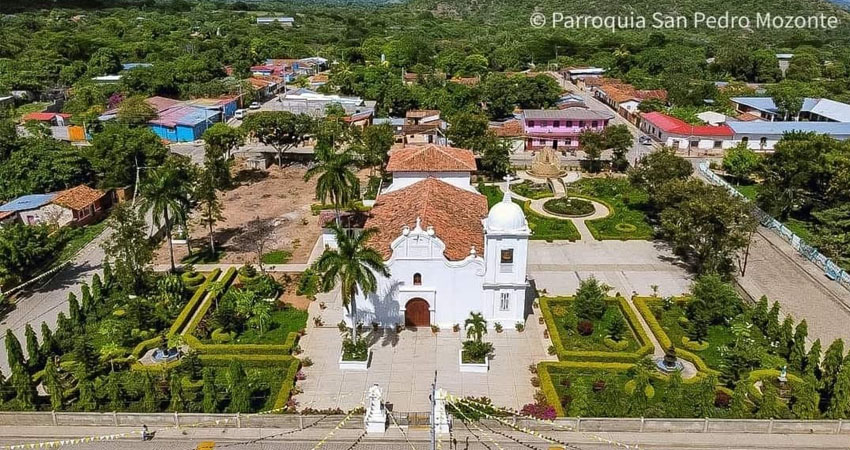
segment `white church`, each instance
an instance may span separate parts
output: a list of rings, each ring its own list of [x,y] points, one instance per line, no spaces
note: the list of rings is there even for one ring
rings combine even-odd
[[[531,232],[521,207],[513,202],[507,188],[503,199],[488,211],[487,199],[470,184],[470,177],[476,169],[474,154],[466,149],[430,145],[404,148],[391,152],[387,169],[393,176],[393,183],[379,195],[363,226],[380,230],[369,243],[383,255],[391,274],[389,278],[379,277],[377,292],[357,297],[357,323],[390,327],[402,324],[408,327],[427,327],[433,324],[445,329],[463,323],[472,312],[481,312],[491,328],[498,322],[506,328],[525,321],[528,283],[526,277],[528,242]],[[345,319],[351,325],[351,316]]]

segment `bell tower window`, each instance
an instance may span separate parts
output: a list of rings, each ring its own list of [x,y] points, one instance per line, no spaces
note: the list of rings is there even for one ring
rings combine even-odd
[[[422,284],[422,277],[420,273],[415,273],[413,277],[413,284],[418,286]]]

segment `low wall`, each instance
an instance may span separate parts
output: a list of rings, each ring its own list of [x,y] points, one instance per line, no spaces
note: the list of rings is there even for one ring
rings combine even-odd
[[[190,413],[145,413],[27,412],[0,412],[0,426],[67,426],[140,427],[144,424],[151,428],[177,426],[186,426],[220,428],[265,428],[298,429],[307,426],[322,429],[332,429],[343,419],[343,415],[328,416],[284,414],[214,414]],[[536,430],[596,432],[636,432],[719,433],[787,434],[850,434],[850,421],[836,420],[810,420],[697,419],[643,418],[560,418],[551,422],[538,421],[530,419],[507,419],[506,421],[520,427]],[[393,415],[400,426],[427,423],[427,413],[408,413],[394,412]],[[357,429],[362,427],[362,415],[354,415],[342,428]]]

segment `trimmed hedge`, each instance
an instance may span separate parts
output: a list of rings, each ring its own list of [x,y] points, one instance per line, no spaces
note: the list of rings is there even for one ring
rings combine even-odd
[[[541,310],[558,357],[562,361],[597,361],[617,363],[633,363],[654,351],[654,347],[638,321],[636,316],[628,304],[626,299],[622,297],[608,298],[605,302],[612,303],[616,302],[628,325],[634,334],[638,343],[641,347],[635,352],[610,351],[571,351],[566,349],[561,339],[549,304],[552,298],[540,297],[539,301]]]
[[[213,303],[215,299],[213,296],[204,296],[200,304],[197,308],[197,314],[193,315],[188,324],[183,331],[184,337],[191,336]],[[232,283],[236,275],[236,269],[232,267],[226,271],[222,278],[222,282],[224,283],[225,289]],[[224,290],[218,294],[218,295],[222,295]]]
[[[190,299],[177,317],[167,333],[167,338],[181,331],[186,323],[192,316],[192,315],[203,299],[210,284],[217,279],[220,273],[220,269],[215,269],[210,274],[206,280]]]
[[[289,366],[285,375],[284,379],[271,410],[277,410],[285,406],[290,397],[290,394],[295,385],[296,379],[296,375],[301,365],[300,360],[293,358],[293,362]]]
[[[233,360],[238,360],[247,368],[273,368],[280,367],[287,364],[296,359],[290,355],[245,355],[223,354],[202,354],[198,356],[203,366],[212,367],[228,367]]]
[[[545,240],[549,241],[558,240],[563,240],[576,241],[581,239],[581,235],[571,220],[567,218],[558,219],[541,215],[530,208],[530,201],[522,201],[515,199],[514,202],[521,206],[525,214],[530,227],[532,231],[531,240]]]
[[[748,393],[753,400],[760,401],[762,397],[762,393],[755,387],[755,383],[759,381],[772,380],[778,379],[781,372],[775,369],[759,369],[751,371],[747,377],[747,387]],[[793,389],[793,384],[804,384],[806,381],[795,375],[790,373],[786,373],[786,376]]]
[[[702,342],[691,341],[687,336],[683,336],[681,340],[682,346],[688,350],[693,351],[705,351],[709,346],[708,341]]]
[[[669,348],[672,344],[672,342],[655,317],[648,305],[648,301],[661,301],[661,299],[657,299],[653,297],[639,297],[635,296],[633,301],[638,310],[655,336],[661,346],[665,349]],[[707,375],[711,374],[720,375],[720,372],[709,367],[700,357],[689,351],[681,348],[676,348],[676,355],[694,364],[699,372],[703,372]],[[675,300],[680,303],[686,303],[689,299],[686,297],[680,297]]]

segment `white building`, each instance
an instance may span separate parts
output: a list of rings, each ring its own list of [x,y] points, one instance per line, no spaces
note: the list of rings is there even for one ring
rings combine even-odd
[[[435,178],[459,188],[473,192],[478,192],[470,183],[471,174],[476,171],[476,162],[474,156],[470,151],[451,147],[432,145],[406,147],[391,151],[386,171],[392,174],[393,178],[392,184],[382,192],[389,193],[403,189],[427,178]]]
[[[393,327],[400,323],[413,328],[434,325],[446,328],[463,323],[472,312],[481,312],[491,328],[498,322],[507,328],[524,321],[527,304],[527,284],[526,275],[528,240],[531,233],[522,209],[512,201],[507,189],[503,200],[488,211],[487,198],[472,188],[459,187],[454,178],[461,173],[467,174],[464,186],[470,186],[468,161],[473,159],[471,151],[447,147],[418,153],[399,152],[391,153],[389,167],[394,167],[394,187],[397,175],[419,173],[418,178],[408,177],[397,187],[380,195],[364,226],[379,229],[369,243],[383,255],[391,276],[379,278],[376,292],[365,296],[358,293],[356,322],[368,325],[375,323],[382,327]],[[421,171],[419,165],[425,158],[432,160],[429,164],[442,170],[430,172]],[[407,164],[411,164],[411,170],[400,170]],[[352,321],[350,315],[345,321],[351,326]]]

